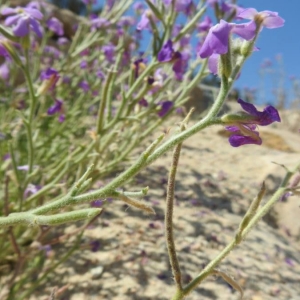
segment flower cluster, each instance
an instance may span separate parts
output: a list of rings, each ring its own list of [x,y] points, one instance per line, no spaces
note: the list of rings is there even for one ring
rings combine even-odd
[[[58,243],[78,235],[67,256],[78,248],[102,251],[102,240],[94,239],[88,240],[81,234],[93,226],[110,226],[98,219],[105,206],[116,199],[138,209],[148,213],[154,212],[149,205],[158,204],[146,198],[148,187],[138,191],[123,191],[136,175],[174,147],[172,169],[176,171],[176,156],[179,157],[180,143],[212,125],[223,125],[229,134],[229,144],[234,147],[250,144],[261,145],[262,141],[257,128],[281,121],[278,111],[270,105],[259,111],[254,105],[239,99],[243,112],[217,117],[242,66],[253,50],[256,39],[263,27],[270,28],[282,27],[284,21],[277,13],[269,11],[257,12],[254,8],[242,9],[234,1],[216,0],[197,1],[191,0],[148,0],[143,2],[120,0],[101,1],[101,9],[96,11],[98,0],[54,1],[58,4],[69,4],[83,10],[85,18],[41,0],[28,3],[25,7],[5,8],[1,11],[0,40],[0,145],[0,155],[3,161],[0,170],[4,191],[0,212],[1,246],[1,256],[15,271],[5,274],[4,291],[10,299],[34,297],[34,289],[42,290],[46,278],[58,266],[55,254]],[[206,57],[211,73],[220,74],[221,82],[219,93],[206,116],[195,113],[194,125],[186,124],[193,111],[188,114],[183,105],[192,97],[195,102],[206,100],[198,89],[207,78]],[[169,128],[158,127],[175,112],[186,116],[178,131],[169,134]],[[180,285],[191,281],[191,277],[173,272],[178,289],[176,299],[182,299],[188,290]],[[70,233],[64,234],[64,230],[55,231],[54,225],[84,220],[83,226]],[[172,239],[169,230],[172,226],[171,199],[168,194],[166,221],[168,242]],[[136,159],[136,154],[160,131],[159,137]],[[213,17],[204,16],[207,8],[213,8],[219,24],[214,24]],[[241,223],[251,226],[250,219],[257,212],[251,211]],[[162,229],[162,221],[149,223],[149,229]],[[147,262],[147,254],[143,249],[140,256],[142,264]],[[214,187],[214,181],[206,180],[203,187]],[[243,237],[240,230],[233,245],[238,244]],[[16,224],[27,230],[11,230]],[[29,225],[36,225],[38,232],[32,231]],[[209,271],[217,275],[222,273],[211,268]],[[168,185],[172,187],[175,179],[170,178]],[[219,173],[219,180],[225,179],[224,174]],[[167,181],[164,177],[160,183],[165,186]],[[143,41],[150,41],[148,48]],[[100,218],[108,217],[107,211]],[[186,286],[194,287],[198,285],[193,283]],[[159,274],[162,280],[166,274]]]
[[[209,29],[208,33],[200,49],[199,54],[200,58],[209,58],[209,68],[212,73],[217,74],[218,62],[219,55],[223,55],[228,52],[229,46],[230,34],[235,34],[247,41],[253,40],[257,33],[264,27],[271,29],[275,28],[282,27],[285,21],[279,16],[277,12],[266,11],[258,12],[254,8],[250,8],[241,11],[237,16],[240,19],[250,19],[251,21],[244,23],[239,24],[233,23],[229,23],[221,19],[220,22]]]

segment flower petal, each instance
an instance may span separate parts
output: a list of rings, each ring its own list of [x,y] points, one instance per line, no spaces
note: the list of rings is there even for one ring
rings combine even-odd
[[[212,22],[211,18],[209,16],[205,16],[203,20],[203,21],[198,24],[197,23],[197,27],[198,31],[203,32],[207,31],[211,28],[213,23]]]
[[[253,8],[250,8],[246,9],[241,12],[236,16],[243,19],[247,19],[251,20],[255,18],[254,17],[258,14],[258,11],[255,9]]]
[[[148,16],[148,12],[146,11],[145,10],[143,14],[142,14],[140,22],[138,23],[136,28],[137,28],[138,31],[142,31],[141,30],[149,28],[150,21]]]
[[[63,103],[61,100],[55,100],[54,106],[53,104],[48,110],[47,113],[48,115],[52,115],[56,113],[61,111]]]
[[[28,8],[23,8],[23,9],[26,13],[32,17],[37,19],[40,20],[43,18],[43,14],[38,10],[34,8],[26,7]]]
[[[255,21],[249,21],[251,22],[240,24],[235,24],[233,27],[232,32],[238,35],[247,41],[252,39],[255,37],[256,29],[256,25]]]
[[[6,15],[13,14],[17,13],[17,8],[6,7],[2,9],[1,12],[2,15]]]
[[[252,144],[261,145],[262,143],[262,141],[260,137],[258,135],[257,139],[254,138],[250,136],[237,135],[233,135],[229,137],[229,142],[231,146],[236,147],[237,147],[248,144]]]
[[[19,18],[19,19],[16,25],[13,29],[14,34],[17,36],[21,37],[26,36],[29,32],[28,20],[23,18]]]
[[[208,59],[208,67],[209,71],[215,75],[219,74],[218,73],[218,68],[219,54],[212,54]]]
[[[281,120],[278,112],[277,109],[272,106],[268,106],[261,112],[258,111],[253,104],[245,102],[241,99],[239,99],[238,102],[246,112],[255,117],[256,117],[256,120],[253,120],[253,123],[264,126],[268,125],[276,121],[281,123]]]
[[[6,26],[10,26],[16,23],[17,23],[18,19],[20,19],[20,15],[13,15],[15,16],[10,16],[6,18],[4,23]]]
[[[42,36],[42,32],[40,26],[40,25],[35,19],[31,18],[30,21],[30,23],[32,27],[32,29],[36,34],[39,38],[42,38],[43,34]]]
[[[162,49],[159,52],[157,57],[159,62],[167,62],[171,60],[172,60],[174,51],[173,48],[172,42],[173,41],[169,40],[163,45]]]
[[[229,36],[232,25],[223,20],[220,20],[220,23],[215,25],[216,26],[211,27],[203,44],[199,52],[200,57],[202,58],[206,58],[215,53],[219,54],[223,54],[227,53],[228,49],[228,44]]]
[[[263,24],[266,28],[272,29],[282,27],[284,25],[285,21],[284,19],[278,16],[269,16],[264,19]]]
[[[270,124],[276,121],[279,122],[281,122],[281,120],[278,112],[277,109],[272,106],[267,106],[260,115],[260,120],[259,125],[265,126]]]
[[[161,109],[159,110],[157,114],[158,114],[159,117],[164,117],[170,110],[173,106],[173,102],[171,101],[165,101],[160,104],[161,105]]]
[[[258,117],[259,115],[259,113],[255,106],[253,104],[249,103],[246,102],[241,99],[237,99],[239,100],[237,102],[241,105],[243,109],[251,115],[254,116]]]
[[[231,125],[233,126],[226,126],[225,129],[231,132],[239,132],[240,130],[238,126],[237,126]]]

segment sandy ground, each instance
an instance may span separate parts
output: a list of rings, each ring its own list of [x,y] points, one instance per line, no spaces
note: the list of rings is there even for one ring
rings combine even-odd
[[[188,283],[193,277],[231,241],[250,202],[257,193],[262,182],[266,181],[267,191],[264,202],[270,197],[278,185],[285,172],[283,168],[273,162],[292,168],[300,161],[300,134],[287,131],[277,127],[259,128],[264,142],[263,146],[250,145],[232,149],[220,127],[211,128],[199,133],[185,142],[182,151],[176,185],[176,203],[174,215],[174,223],[175,237],[184,284]],[[67,287],[58,298],[67,300],[118,299],[162,300],[171,299],[174,292],[174,283],[169,265],[164,237],[164,224],[163,219],[167,176],[172,154],[168,153],[136,178],[126,187],[133,191],[149,185],[150,189],[148,196],[144,200],[155,209],[157,215],[151,216],[116,201],[104,203],[105,211],[93,226],[85,231],[82,249],[78,251],[59,268],[39,293],[30,299],[47,299],[53,286]],[[271,299],[300,300],[300,196],[292,196],[285,202],[279,202],[276,206],[249,235],[245,241],[237,248],[219,265],[219,269],[233,277],[243,287],[245,300],[267,300]],[[210,300],[214,299],[231,300],[239,299],[239,293],[232,289],[223,279],[210,276],[187,299]],[[58,245],[53,248],[54,258],[64,254],[65,249]],[[95,252],[91,251],[89,244],[92,240],[99,242],[99,249]],[[65,230],[70,233],[77,225],[71,225]]]

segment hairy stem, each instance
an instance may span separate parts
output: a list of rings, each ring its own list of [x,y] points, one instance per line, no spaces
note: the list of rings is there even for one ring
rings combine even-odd
[[[179,264],[176,253],[176,250],[173,233],[173,213],[174,201],[175,181],[177,169],[178,164],[182,145],[180,142],[175,148],[173,154],[173,159],[171,165],[168,182],[167,191],[166,202],[165,225],[165,233],[169,258],[172,270],[176,285],[178,290],[182,290],[181,277],[181,273]]]

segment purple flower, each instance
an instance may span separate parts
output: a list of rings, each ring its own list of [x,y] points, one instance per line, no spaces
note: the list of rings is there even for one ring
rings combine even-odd
[[[143,11],[144,7],[144,4],[141,2],[136,2],[133,6],[133,8],[135,12],[135,13],[139,14]]]
[[[238,102],[242,107],[245,111],[234,117],[226,115],[221,119],[230,126],[226,126],[226,130],[233,132],[229,139],[231,146],[236,147],[247,144],[254,144],[261,145],[262,141],[259,136],[259,132],[255,131],[257,125],[266,126],[274,122],[280,122],[281,120],[278,111],[272,106],[266,106],[262,112],[258,111],[254,105],[246,102],[239,98]]]
[[[68,44],[69,43],[69,39],[65,37],[59,37],[57,40],[57,44],[61,46],[64,45]]]
[[[172,70],[175,72],[175,78],[180,81],[183,80],[184,73],[185,73],[188,67],[188,63],[190,56],[189,52],[187,51],[182,52],[182,53],[180,58],[175,60]]]
[[[187,65],[187,60],[188,60],[186,55],[187,54],[183,55],[178,51],[175,52],[173,48],[172,41],[168,40],[164,46],[162,48],[158,54],[158,61],[161,62],[167,62],[174,61],[173,68],[172,68],[175,73],[175,76],[177,80],[182,80],[183,76],[184,71],[185,72]]]
[[[52,68],[49,68],[41,72],[40,77],[41,80],[49,80],[53,78],[54,76],[56,79],[59,75],[58,76],[58,71]]]
[[[250,40],[254,38],[256,33],[256,23],[253,21],[251,21],[246,23],[240,24],[236,24],[232,23],[233,27],[231,32],[236,34],[246,40]]]
[[[199,32],[205,32],[209,30],[212,26],[213,24],[211,18],[209,16],[205,16],[203,21],[197,24],[197,28]]]
[[[93,30],[103,28],[110,26],[110,22],[106,19],[104,18],[98,17],[91,20],[91,29]]]
[[[133,17],[129,16],[122,16],[118,22],[118,26],[125,27],[133,26],[135,23],[135,19]]]
[[[44,81],[44,82],[40,88],[39,89],[38,94],[43,94],[47,92],[47,91],[51,91],[55,88],[56,84],[60,77],[58,71],[52,68],[48,68],[47,70],[42,71],[40,75],[40,79]]]
[[[236,16],[241,13],[241,12],[245,10],[246,9],[235,4],[224,2],[222,2],[221,5],[221,9],[224,13],[228,13],[228,15],[232,15],[235,9],[235,16]]]
[[[60,114],[58,118],[58,120],[61,124],[62,123],[65,121],[65,114]]]
[[[82,69],[86,69],[88,65],[87,61],[86,60],[82,60],[80,63],[80,68]]]
[[[284,24],[285,20],[280,17],[279,17],[277,12],[267,11],[257,12],[257,10],[253,8],[249,8],[244,10],[238,14],[238,17],[242,19],[246,19],[253,20],[265,27],[271,29],[282,27]]]
[[[48,29],[49,29],[59,36],[62,36],[64,34],[63,25],[61,21],[54,17],[52,17],[47,21],[47,25]]]
[[[115,51],[115,46],[111,44],[107,45],[106,45],[102,47],[102,50],[107,60],[111,63],[115,62],[114,61]]]
[[[211,55],[208,59],[208,67],[209,71],[215,75],[219,74],[218,73],[218,66],[219,56],[220,58],[219,54],[215,54],[215,53]]]
[[[171,101],[165,101],[160,103],[160,109],[157,113],[158,116],[162,118],[163,117],[170,111],[173,106],[173,102]]]
[[[140,106],[144,107],[148,107],[149,104],[148,103],[146,99],[144,98],[143,98],[138,102]]]
[[[268,105],[262,112],[258,111],[254,105],[246,102],[239,98],[238,102],[246,112],[254,118],[251,118],[251,123],[263,126],[267,126],[276,121],[279,122],[281,121],[279,114],[277,110],[277,109],[272,106]]]
[[[202,58],[206,58],[210,56],[214,53],[220,54],[224,54],[228,52],[228,47],[229,35],[232,27],[231,24],[221,19],[220,23],[215,25],[216,26],[211,27],[203,44],[199,52],[200,57]]]
[[[5,15],[10,15],[15,14],[12,16],[7,17],[5,21],[5,25],[8,26],[15,25],[13,31],[16,36],[23,37],[29,34],[30,30],[34,31],[39,38],[43,37],[40,25],[37,20],[41,20],[43,18],[43,14],[38,10],[34,8],[27,7],[27,8],[18,7],[14,8],[7,7],[2,10],[1,14],[7,16]]]
[[[100,69],[96,71],[96,76],[102,80],[106,79],[105,78],[105,76],[103,72],[100,70]]]
[[[149,10],[145,10],[141,16],[141,20],[140,21],[137,25],[136,29],[139,31],[143,30],[144,29],[150,29],[150,19],[148,18],[152,18],[154,21],[154,17],[151,11]]]
[[[61,50],[60,52],[57,48],[47,45],[46,45],[44,49],[44,52],[53,55],[54,58],[59,58],[61,54]]]
[[[220,55],[215,53],[213,53],[208,59],[208,67],[209,71],[215,75],[218,75],[218,66]],[[241,73],[239,73],[236,78],[236,80],[240,77]],[[255,47],[254,47],[252,51],[257,51]]]
[[[175,10],[178,12],[187,12],[192,4],[192,0],[175,0]],[[166,6],[170,6],[172,2],[172,0],[163,0],[163,2]]]
[[[50,107],[47,112],[48,115],[54,115],[56,113],[60,113],[62,111],[63,101],[61,100],[56,99],[55,102],[55,104]]]
[[[96,201],[92,201],[90,205],[92,206],[90,207],[101,207],[103,205],[103,201],[101,200],[94,200]]]
[[[83,89],[82,90],[85,92],[88,92],[90,89],[90,87],[87,81],[84,80],[79,83],[79,87]]]
[[[97,252],[99,249],[101,245],[100,241],[98,240],[94,240],[90,242],[90,248],[92,252]]]
[[[5,81],[7,81],[9,78],[10,71],[8,66],[7,63],[3,63],[0,67],[0,78],[4,80]]]
[[[38,185],[28,184],[28,185],[24,192],[24,197],[27,198],[31,195],[32,195],[38,192],[41,188],[42,187]]]
[[[65,115],[63,113],[63,101],[61,100],[56,99],[54,105],[49,108],[47,112],[48,115],[53,115],[57,113],[59,114],[58,121],[61,123],[65,121]]]
[[[162,49],[159,52],[157,57],[159,62],[168,62],[174,59],[180,58],[181,56],[180,52],[176,51],[176,53],[173,48],[173,44],[171,40],[169,40],[163,45]]]
[[[134,72],[135,76],[135,79],[138,78],[139,74],[141,74],[144,70],[146,67],[145,62],[146,64],[146,60],[144,58],[140,58],[136,60],[133,63]]]
[[[220,20],[220,23],[213,26],[210,29],[199,51],[200,58],[206,58],[210,56],[215,53],[216,54],[224,54],[228,52],[229,37],[231,32],[236,34],[246,40],[250,40],[254,38],[256,30],[256,22],[252,21],[242,24],[228,23],[224,20]]]
[[[254,144],[261,145],[262,143],[262,141],[260,137],[258,132],[251,129],[247,132],[247,127],[245,126],[244,130],[237,130],[237,132],[231,136],[230,135],[229,141],[230,145],[234,147],[237,147],[248,144]],[[248,134],[248,136],[246,135],[242,135],[244,134]],[[230,131],[227,127],[226,129]]]
[[[237,17],[240,19],[248,19],[252,21],[244,24],[236,24],[233,28],[232,32],[237,34],[243,38],[247,40],[251,39],[255,36],[257,25],[271,29],[282,27],[284,24],[285,20],[278,16],[278,12],[267,11],[257,12],[257,10],[253,8],[249,8],[240,12]]]

